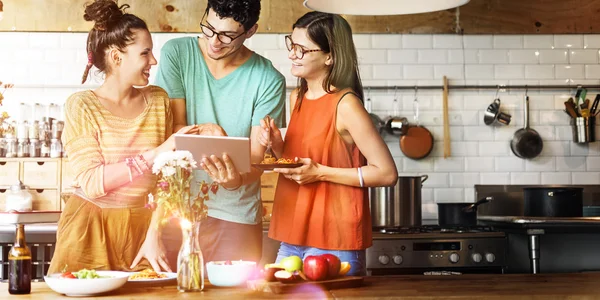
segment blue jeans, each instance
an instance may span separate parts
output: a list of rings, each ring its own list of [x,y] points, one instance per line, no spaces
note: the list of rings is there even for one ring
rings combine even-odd
[[[365,267],[366,263],[366,250],[327,250],[311,247],[294,245],[282,242],[277,254],[276,263],[278,263],[284,258],[290,256],[299,256],[304,260],[307,256],[314,255],[319,255],[329,253],[337,256],[343,262],[350,262],[351,268],[347,275],[358,276],[362,276],[366,275],[366,271]]]

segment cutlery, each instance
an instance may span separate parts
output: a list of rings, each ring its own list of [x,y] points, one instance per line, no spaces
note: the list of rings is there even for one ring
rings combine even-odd
[[[267,125],[268,127],[269,125],[269,134],[267,146],[265,151],[263,160],[265,161],[268,159],[277,161],[279,159],[278,158],[274,152],[271,147],[271,129],[270,131],[271,118],[268,114],[264,119]]]
[[[600,94],[598,94],[593,102],[593,103],[590,110],[590,114],[593,116],[597,115],[596,114],[598,105],[600,101]]]
[[[573,118],[577,118],[578,116],[578,115],[575,109],[572,101],[565,101],[564,103],[565,107],[565,111],[569,116]],[[572,98],[568,99],[571,100],[572,100]]]

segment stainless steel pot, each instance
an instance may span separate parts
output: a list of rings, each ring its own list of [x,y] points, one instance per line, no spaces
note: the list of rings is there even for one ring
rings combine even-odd
[[[392,187],[374,187],[369,189],[370,205],[373,229],[407,226],[420,226],[422,221],[421,210],[421,193],[422,183],[426,181],[428,177],[426,174],[419,176],[399,176],[396,185]]]

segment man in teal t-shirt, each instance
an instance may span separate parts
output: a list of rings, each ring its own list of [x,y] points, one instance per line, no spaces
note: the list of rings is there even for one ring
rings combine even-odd
[[[272,65],[270,61],[246,48],[243,43],[255,33],[260,12],[260,0],[209,0],[200,25],[203,33],[200,37],[188,37],[172,39],[162,47],[157,78],[155,84],[165,89],[171,99],[175,130],[189,124],[203,124],[204,129],[224,129],[228,136],[250,137],[252,142],[260,130],[260,120],[267,115],[271,116],[279,127],[283,125],[285,101],[285,78]],[[240,174],[227,158],[214,158],[197,162],[205,171],[196,171],[194,178],[220,182],[221,187],[216,196],[206,203],[208,207],[208,218],[202,223],[200,240],[205,261],[245,259],[258,262],[262,254],[262,205],[260,195],[260,170],[253,168],[250,173]],[[258,143],[251,143],[252,162],[261,162],[265,148]]]

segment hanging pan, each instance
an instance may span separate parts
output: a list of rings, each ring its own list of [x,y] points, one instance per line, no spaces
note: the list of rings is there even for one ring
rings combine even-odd
[[[526,94],[525,101],[525,106],[524,110],[525,118],[525,124],[524,128],[522,128],[515,132],[510,144],[511,149],[514,154],[518,157],[525,159],[531,159],[537,157],[541,152],[543,148],[543,142],[541,137],[538,132],[534,130],[529,127],[529,98]]]
[[[409,126],[409,127],[405,135],[400,138],[400,146],[401,150],[406,157],[417,160],[425,157],[429,155],[433,147],[434,140],[432,135],[429,130],[419,124],[419,105],[416,96],[413,104],[414,114],[415,126]]]

